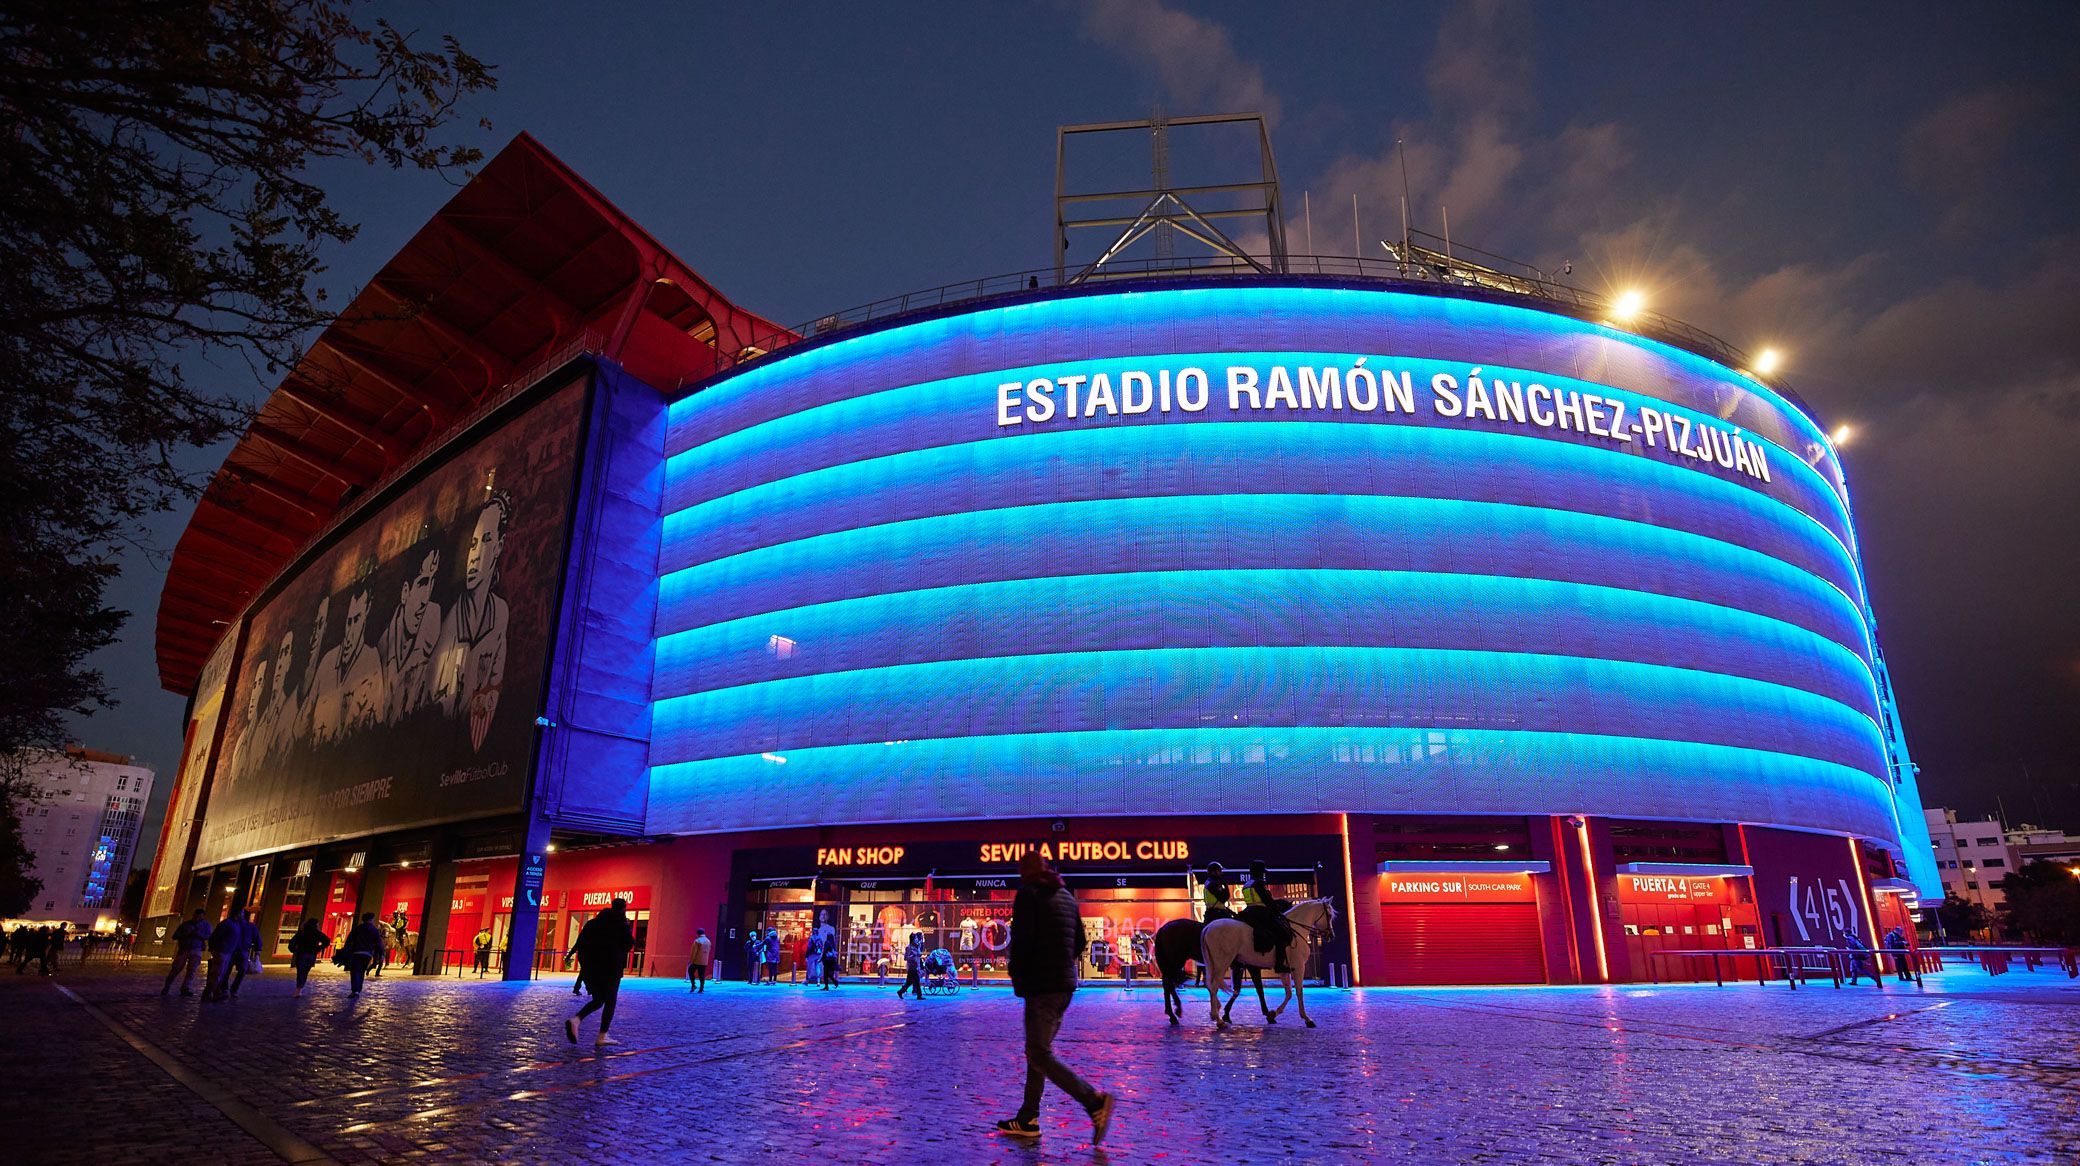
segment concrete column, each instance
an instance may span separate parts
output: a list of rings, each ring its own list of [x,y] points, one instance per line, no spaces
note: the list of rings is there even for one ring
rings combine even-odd
[[[1377,848],[1373,816],[1365,814],[1345,815],[1351,884],[1347,906],[1350,924],[1353,983],[1365,984],[1369,975],[1376,982],[1385,963],[1384,935],[1381,921]]]
[[[260,931],[262,952],[266,957],[278,954],[278,936],[281,916],[290,879],[298,859],[285,857],[275,859],[269,869],[269,883],[261,889],[261,896],[256,915],[256,923]]]
[[[1549,816],[1529,818],[1529,858],[1548,862],[1550,871],[1532,876],[1538,893],[1541,938],[1548,981],[1555,984],[1579,984],[1594,979],[1593,955],[1586,980],[1578,950],[1575,923],[1581,909],[1574,894],[1580,880],[1578,859],[1570,868],[1567,841],[1560,820]]]
[[[439,975],[442,969],[438,959],[439,953],[446,943],[458,866],[455,857],[461,849],[460,840],[452,830],[443,833],[434,841],[420,926],[420,937],[414,971],[418,975]]]
[[[1593,828],[1585,839],[1581,817],[1569,815],[1555,819],[1558,832],[1553,866],[1560,875],[1568,921],[1572,961],[1579,969],[1580,983],[1608,982],[1608,948],[1601,903],[1608,892],[1602,883],[1608,877],[1607,862],[1595,862],[1595,876],[1591,872],[1591,855],[1596,846]]]

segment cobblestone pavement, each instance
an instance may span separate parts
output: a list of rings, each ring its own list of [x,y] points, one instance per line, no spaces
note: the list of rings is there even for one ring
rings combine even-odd
[[[0,1162],[331,1161],[730,1162],[791,1158],[846,1164],[1126,1162],[1662,1163],[2073,1162],[2080,1159],[2080,984],[2053,973],[1945,972],[1925,988],[1644,987],[1315,992],[1316,1029],[1250,1020],[1222,1033],[1207,1024],[1201,995],[1182,1028],[1165,1025],[1156,993],[1094,987],[1078,994],[1057,1049],[1070,1064],[1121,1099],[1112,1133],[1100,1150],[1073,1104],[1051,1090],[1039,1143],[1008,1142],[987,1129],[1016,1108],[1021,1078],[1018,1002],[1001,989],[902,1003],[890,988],[851,984],[835,992],[725,984],[697,998],[672,981],[628,980],[612,1049],[567,1045],[559,1026],[574,1004],[567,981],[521,985],[387,977],[351,1004],[339,975],[321,976],[302,1000],[277,968],[247,983],[241,1001],[220,1006],[158,996],[155,970],[143,965],[50,981],[0,974],[0,1018],[11,1074],[0,1090]],[[245,1116],[244,1129],[109,1027],[105,1017]]]

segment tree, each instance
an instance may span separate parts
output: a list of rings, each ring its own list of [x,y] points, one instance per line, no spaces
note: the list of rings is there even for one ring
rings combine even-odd
[[[317,283],[324,247],[351,239],[357,228],[329,204],[310,167],[329,158],[454,173],[481,159],[480,149],[440,141],[468,94],[495,86],[490,69],[449,38],[427,51],[386,21],[360,22],[354,0],[0,0],[0,251],[0,596],[0,641],[9,649],[0,676],[0,806],[16,804],[23,749],[64,746],[66,720],[113,704],[106,680],[85,661],[114,639],[128,616],[102,602],[122,546],[142,547],[141,520],[200,486],[179,455],[234,436],[249,415],[240,393],[191,381],[192,368],[242,363],[271,380],[294,362],[308,333],[334,318]]]
[[[30,873],[34,865],[33,854],[26,849],[15,801],[0,800],[0,918],[18,917],[26,913],[43,888],[42,880]]]
[[[140,867],[132,870],[127,877],[119,905],[119,914],[125,925],[135,927],[140,923],[142,906],[148,890],[149,878],[149,867]]]
[[[1951,942],[1967,941],[1993,924],[1992,913],[1978,903],[1955,897],[1947,897],[1936,908],[1937,918],[1944,936]]]
[[[2036,860],[2003,877],[1999,884],[2006,901],[2004,912],[2007,927],[2035,942],[2061,944],[2080,944],[2080,880],[2073,867]]]

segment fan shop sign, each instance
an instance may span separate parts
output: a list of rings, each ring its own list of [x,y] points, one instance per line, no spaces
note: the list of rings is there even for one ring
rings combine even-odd
[[[1721,904],[1729,901],[1725,879],[1713,877],[1624,874],[1619,879],[1619,899],[1631,903],[1700,903]]]
[[[930,842],[926,843],[843,845],[815,848],[815,861],[818,868],[840,870],[880,869],[947,870],[971,868],[976,864],[989,869],[1015,868],[1026,853],[1036,851],[1050,862],[1067,867],[1098,864],[1181,864],[1189,861],[1193,850],[1188,840],[1173,838],[1127,838],[1109,839],[1053,839],[1037,842],[1011,841]]]

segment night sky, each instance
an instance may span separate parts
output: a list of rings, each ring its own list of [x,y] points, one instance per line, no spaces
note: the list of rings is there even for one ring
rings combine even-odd
[[[1306,249],[1303,191],[1319,253],[1349,254],[1354,193],[1367,246],[1400,230],[1395,140],[1404,139],[1418,227],[1437,232],[1446,206],[1454,239],[1551,269],[1571,259],[1576,282],[1596,290],[1644,289],[1652,307],[1749,347],[1782,349],[1787,379],[1828,424],[1852,427],[1844,451],[1874,605],[1927,802],[2080,829],[2080,177],[2080,6],[1316,5],[1292,8],[1134,4],[1019,6],[612,6],[616,19],[580,19],[565,5],[415,5],[392,16],[429,39],[448,32],[497,68],[501,88],[468,109],[495,128],[460,132],[490,152],[527,130],[741,305],[788,324],[906,290],[1048,264],[1055,125],[1255,108],[1269,114],[1295,253]],[[160,768],[162,804],[179,756],[183,700],[158,690],[151,641],[164,564],[133,552],[112,600],[135,613],[121,644],[99,657],[124,703],[79,727],[86,744],[136,755]],[[328,280],[343,303],[453,192],[440,178],[339,165],[320,172],[363,234],[332,256]],[[260,399],[271,387],[232,361],[222,382]],[[170,550],[186,511],[158,523],[158,544]]]

